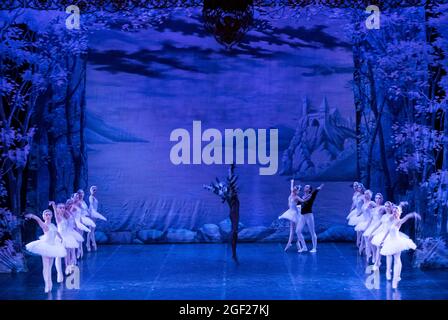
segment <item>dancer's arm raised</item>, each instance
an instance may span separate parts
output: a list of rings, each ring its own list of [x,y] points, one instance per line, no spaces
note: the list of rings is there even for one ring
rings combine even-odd
[[[398,225],[399,227],[403,224],[410,219],[415,218],[413,219],[420,220],[421,218],[421,217],[418,213],[414,212],[407,214],[405,217],[399,220]]]
[[[28,214],[24,216],[26,217],[24,218],[28,219],[32,219],[36,221],[44,232],[47,232],[49,229],[49,227],[37,216],[33,214]]]

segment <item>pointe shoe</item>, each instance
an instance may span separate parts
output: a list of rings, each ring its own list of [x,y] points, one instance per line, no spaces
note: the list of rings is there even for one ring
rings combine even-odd
[[[311,251],[310,249],[310,253],[316,253],[317,251],[316,247],[315,249],[314,247]]]
[[[377,265],[373,265],[372,267],[372,271],[377,271],[378,270],[378,266]]]
[[[95,243],[93,246],[93,250],[96,251],[97,251],[97,247]]]
[[[87,247],[87,251],[90,252],[91,250],[91,248],[89,247]]]
[[[46,284],[45,287],[44,291],[45,293],[49,293],[50,290],[48,286]]]
[[[398,285],[399,279],[393,279],[392,283],[392,287],[393,289],[397,289]]]
[[[391,270],[386,270],[386,278],[389,282],[392,278],[391,275]]]
[[[67,266],[65,270],[65,275],[69,275],[70,273],[70,268],[69,267],[71,266]]]
[[[62,283],[64,278],[63,279],[63,274],[62,273],[58,273],[57,278],[57,283]]]
[[[284,249],[285,252],[293,245],[289,243],[289,245],[288,243]]]

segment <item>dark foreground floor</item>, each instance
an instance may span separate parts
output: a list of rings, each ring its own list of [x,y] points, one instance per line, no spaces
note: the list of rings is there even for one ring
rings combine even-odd
[[[317,254],[299,254],[292,250],[287,253],[283,253],[283,246],[279,244],[241,244],[238,248],[241,263],[237,266],[230,260],[229,247],[225,244],[185,244],[101,246],[98,252],[86,254],[80,265],[80,289],[67,289],[64,284],[57,284],[55,272],[53,272],[54,285],[52,294],[44,294],[40,257],[30,257],[29,262],[30,272],[14,275],[0,274],[0,299],[448,299],[448,271],[423,271],[410,268],[408,259],[404,258],[404,266],[398,290],[393,290],[384,275],[384,262],[381,268],[380,289],[367,289],[364,261],[356,253],[354,244],[320,244]]]

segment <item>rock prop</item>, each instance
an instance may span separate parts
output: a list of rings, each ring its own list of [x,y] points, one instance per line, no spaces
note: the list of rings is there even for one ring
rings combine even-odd
[[[100,231],[95,231],[95,239],[98,244],[104,244],[108,243],[108,237],[104,232]]]
[[[132,232],[128,231],[122,231],[120,232],[112,232],[108,234],[110,244],[131,244],[133,240],[133,237]]]
[[[153,243],[160,242],[164,240],[165,233],[159,230],[153,229],[149,229],[145,230],[139,230],[136,237],[144,243]]]
[[[248,242],[253,242],[261,240],[266,237],[271,233],[272,233],[272,229],[270,229],[266,227],[260,226],[255,226],[257,227],[252,227],[246,228],[240,231],[237,237],[241,240],[239,241]]]
[[[197,232],[192,231],[187,229],[168,229],[166,238],[167,242],[178,243],[183,243],[196,242],[197,238]]]
[[[220,229],[220,227],[215,224],[205,224],[199,229],[199,233],[201,237],[201,241],[208,242],[220,242],[222,239]],[[230,225],[230,220],[229,223]]]

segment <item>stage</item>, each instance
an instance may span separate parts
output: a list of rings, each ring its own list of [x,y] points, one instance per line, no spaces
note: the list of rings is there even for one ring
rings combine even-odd
[[[425,271],[411,268],[407,254],[403,254],[403,264],[402,279],[397,290],[393,290],[384,275],[385,261],[381,269],[380,288],[368,290],[365,285],[366,276],[364,260],[358,256],[354,244],[332,243],[323,243],[319,245],[317,254],[299,254],[292,250],[287,253],[283,253],[283,244],[273,243],[250,243],[238,245],[240,264],[236,265],[230,258],[230,249],[227,244],[186,244],[101,246],[96,253],[86,253],[84,258],[80,261],[80,289],[67,289],[64,284],[56,284],[56,273],[53,269],[53,290],[51,294],[44,294],[40,257],[29,257],[29,272],[17,274],[0,274],[0,299],[52,299],[56,300],[89,299],[201,299],[236,299],[310,299],[314,300],[327,299],[369,300],[388,299],[448,299],[448,273],[444,271]]]

